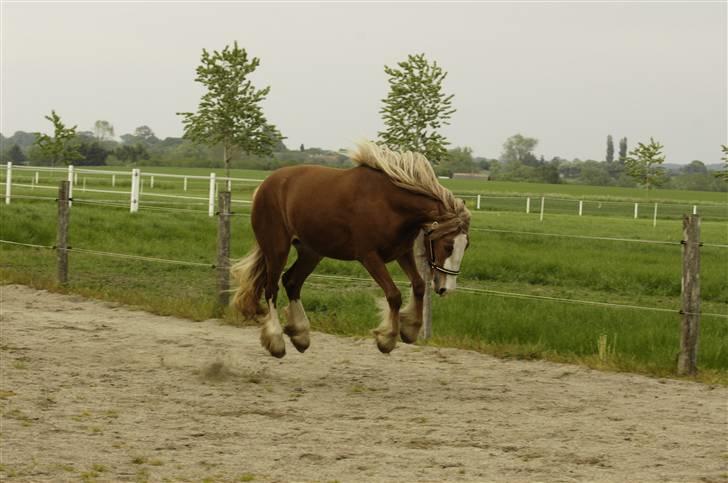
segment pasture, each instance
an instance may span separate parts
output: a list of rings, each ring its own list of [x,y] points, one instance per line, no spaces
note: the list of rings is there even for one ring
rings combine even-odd
[[[725,477],[725,387],[594,371],[570,365],[498,359],[470,351],[432,347],[405,346],[384,357],[370,340],[312,333],[312,346],[306,354],[292,353],[280,361],[261,353],[257,328],[221,326],[215,319],[197,323],[177,318],[157,316],[115,304],[12,285],[3,287],[3,329],[0,402],[3,420],[1,479],[24,481],[321,481],[509,481],[719,481]]]
[[[673,374],[679,336],[681,215],[697,204],[699,213],[707,212],[701,225],[704,243],[728,244],[728,207],[716,203],[726,194],[685,192],[676,200],[670,192],[655,191],[650,197],[675,208],[653,226],[652,213],[641,212],[637,219],[632,218],[634,200],[644,199],[644,192],[608,192],[585,187],[450,180],[443,182],[456,193],[481,194],[481,210],[473,212],[471,247],[465,258],[459,284],[469,289],[433,302],[434,337],[427,344],[472,349],[504,357],[537,358],[585,364],[589,366],[664,376]],[[166,179],[145,177],[140,213],[129,214],[129,195],[83,191],[83,176],[88,189],[111,189],[109,175],[96,173],[82,176],[75,187],[70,238],[72,247],[212,264],[215,252],[216,220],[207,216],[208,179],[190,179],[184,192],[181,178]],[[135,305],[156,313],[205,320],[214,312],[214,274],[212,269],[72,253],[70,282],[65,291]],[[359,264],[324,260],[303,290],[303,300],[314,328],[334,334],[364,336],[376,325],[375,297],[382,297]],[[31,172],[15,171],[14,183],[26,176],[31,186],[12,186],[14,194],[33,198],[20,198],[2,207],[1,239],[48,246],[55,242],[55,191],[32,185]],[[3,245],[0,260],[3,280],[55,289],[55,254],[49,250]],[[701,380],[728,382],[728,320],[707,316],[702,318],[699,357]],[[707,313],[728,314],[728,248],[705,246],[702,250],[702,310]],[[501,198],[489,198],[503,193],[525,195],[545,193],[545,186],[562,190],[553,194],[564,202],[563,210],[546,211],[543,222],[535,209],[527,215],[521,207],[504,206]],[[239,257],[248,250],[252,236],[246,214],[247,204],[234,205],[232,256]],[[651,240],[676,243],[667,245],[514,233],[535,232],[551,234]],[[675,310],[671,313],[639,309],[573,304],[559,299],[571,299]],[[249,199],[256,182],[233,182],[233,199]],[[232,177],[262,179],[266,173],[234,171]],[[576,199],[589,193],[582,216],[576,215]],[[148,196],[155,193],[200,197],[196,200]],[[129,191],[129,180],[119,176],[114,189]],[[604,209],[608,202],[624,203],[624,212]],[[201,175],[209,170],[175,170],[176,175]],[[64,174],[55,172],[46,184],[52,187]],[[391,267],[395,280],[405,280],[396,267]],[[226,321],[239,324],[234,314],[227,313]],[[165,172],[160,168],[145,168],[142,172]],[[523,297],[552,297],[559,301]]]

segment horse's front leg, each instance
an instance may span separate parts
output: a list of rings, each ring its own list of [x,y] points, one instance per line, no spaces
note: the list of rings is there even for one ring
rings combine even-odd
[[[361,259],[362,264],[373,278],[384,291],[388,306],[388,311],[385,307],[381,324],[373,331],[379,350],[384,353],[389,353],[396,347],[396,343],[399,332],[399,311],[402,303],[401,294],[399,290],[394,283],[388,271],[384,262],[379,255],[373,252]]]
[[[411,250],[397,260],[397,261],[411,282],[411,296],[406,305],[400,311],[400,335],[404,343],[414,343],[417,339],[423,323],[423,299],[426,287],[424,281],[418,271],[413,250]]]

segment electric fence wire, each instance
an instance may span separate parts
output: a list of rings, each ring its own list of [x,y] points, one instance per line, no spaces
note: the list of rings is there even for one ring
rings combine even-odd
[[[679,310],[663,308],[584,300],[529,294],[524,294],[461,286],[459,290],[470,293],[492,295],[511,298],[529,299],[607,307],[651,311],[667,313],[684,313]],[[216,268],[216,265],[208,263],[186,261],[108,252],[79,248],[68,247],[67,251],[128,259],[194,266],[201,266],[209,268]],[[358,277],[323,274],[312,274],[310,277],[344,281],[365,282],[373,285],[374,280]],[[0,243],[44,249],[58,249],[53,246],[23,243],[5,240],[0,240]],[[700,315],[728,319],[728,314],[711,313],[701,312]],[[409,286],[409,282],[398,280],[394,282],[400,286]]]

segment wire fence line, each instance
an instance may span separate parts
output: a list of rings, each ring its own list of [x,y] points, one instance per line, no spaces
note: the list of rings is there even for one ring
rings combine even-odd
[[[474,287],[460,286],[458,290],[468,293],[513,298],[537,300],[622,309],[640,310],[676,314],[686,313],[678,309],[670,309],[662,307],[655,307],[588,300],[575,299],[540,295],[501,291]],[[213,269],[217,268],[216,264],[137,255],[102,251],[75,247],[67,247],[66,251],[102,256],[141,261],[202,267]],[[310,274],[312,278],[363,283],[374,285],[375,281],[370,278],[328,274]],[[24,243],[0,239],[0,243],[33,248],[58,250],[57,246]],[[700,315],[728,319],[728,314],[700,312]],[[411,283],[407,280],[393,280],[397,285],[403,287],[408,287]]]

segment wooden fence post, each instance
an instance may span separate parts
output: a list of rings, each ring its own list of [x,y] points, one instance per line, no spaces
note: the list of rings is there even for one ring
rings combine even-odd
[[[685,215],[683,219],[683,235],[682,246],[683,262],[682,285],[682,322],[679,354],[677,371],[679,375],[697,375],[697,358],[700,318],[700,219],[698,215]]]
[[[229,278],[230,266],[230,226],[231,204],[231,193],[228,191],[219,192],[218,199],[219,210],[217,248],[217,263],[216,268],[217,272],[218,312],[221,315],[229,303],[229,294],[230,282]]]
[[[69,193],[70,181],[61,181],[59,186],[58,203],[58,214],[57,237],[56,243],[58,266],[58,283],[64,285],[68,282],[68,230],[70,210]]]
[[[425,244],[424,232],[422,230],[415,241],[414,248],[415,259],[419,273],[425,284],[425,291],[423,299],[423,324],[420,333],[420,337],[426,340],[432,336],[432,313],[431,309],[432,301],[431,283],[432,285],[431,272],[427,255],[427,251]]]

